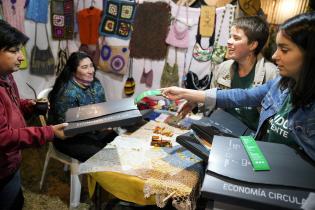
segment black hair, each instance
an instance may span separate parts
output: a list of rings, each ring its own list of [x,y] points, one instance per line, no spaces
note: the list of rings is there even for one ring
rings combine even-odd
[[[7,50],[13,47],[16,47],[20,45],[25,45],[26,43],[29,39],[28,37],[17,29],[13,27],[5,21],[4,20],[0,20],[0,50]]]
[[[248,39],[249,44],[255,41],[257,41],[258,44],[254,52],[256,56],[257,55],[258,55],[263,48],[267,41],[269,36],[269,26],[268,24],[265,20],[258,16],[243,16],[245,17],[240,17],[234,20],[232,26],[236,26],[235,27],[243,30],[245,34]]]
[[[310,12],[298,15],[287,20],[279,27],[279,31],[281,31],[284,36],[297,45],[302,52],[303,56],[303,62],[299,77],[296,82],[293,78],[283,77],[280,82],[280,88],[290,88],[292,93],[292,103],[294,107],[301,107],[313,102],[315,98],[315,83],[313,80],[315,77],[315,69],[314,71],[315,63],[315,12]]]
[[[77,70],[78,67],[83,59],[88,58],[93,62],[93,61],[91,57],[89,55],[82,51],[76,51],[78,52],[73,52],[68,59],[63,69],[57,78],[56,77],[55,83],[52,90],[48,95],[48,99],[50,103],[50,108],[49,112],[53,117],[55,102],[56,104],[56,99],[65,91],[66,85],[68,82],[72,77]],[[96,69],[96,67],[94,63],[93,64],[95,71]],[[94,73],[94,78],[95,76],[95,72]],[[50,122],[52,122],[51,119]]]

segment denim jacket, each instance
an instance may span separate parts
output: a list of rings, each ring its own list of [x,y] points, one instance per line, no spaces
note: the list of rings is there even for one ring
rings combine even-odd
[[[253,106],[251,107],[262,106],[261,110],[257,134],[266,120],[276,114],[282,106],[289,93],[288,89],[280,91],[279,84],[281,77],[277,77],[277,78],[257,87],[249,89],[236,89],[226,90],[210,89],[205,92],[206,97],[205,101],[205,105],[211,109],[216,107],[225,108],[231,108],[247,106]],[[306,152],[306,154],[315,161],[315,101],[305,107],[290,111],[288,118],[288,128],[297,144]]]

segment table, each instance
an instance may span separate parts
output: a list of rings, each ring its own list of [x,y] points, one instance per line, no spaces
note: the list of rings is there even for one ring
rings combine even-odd
[[[179,209],[192,209],[195,204],[195,197],[199,189],[200,179],[203,175],[203,168],[201,159],[179,145],[175,140],[177,136],[188,131],[172,127],[164,123],[150,121],[135,132],[129,135],[119,136],[112,142],[88,160],[80,165],[80,173],[89,173],[94,181],[101,185],[104,189],[120,199],[142,205],[150,205],[155,204],[162,208],[168,199],[173,199],[173,206]],[[173,148],[158,148],[150,146],[151,138],[153,131],[156,126],[162,127],[170,131],[174,134],[170,139],[173,145]]]

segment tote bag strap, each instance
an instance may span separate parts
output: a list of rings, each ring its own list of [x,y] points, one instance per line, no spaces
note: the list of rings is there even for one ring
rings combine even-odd
[[[44,23],[45,27],[45,31],[48,45],[47,49],[51,47],[50,46],[48,34],[47,25],[45,24]],[[35,46],[37,46],[38,48],[37,43],[37,21],[35,24]]]

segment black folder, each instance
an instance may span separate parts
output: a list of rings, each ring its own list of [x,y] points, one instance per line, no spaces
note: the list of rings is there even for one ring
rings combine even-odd
[[[111,127],[130,126],[142,121],[142,116],[136,105],[134,104],[134,100],[130,98],[126,99],[116,100],[100,103],[94,104],[72,108],[68,109],[65,115],[65,121],[70,124],[64,130],[66,136],[72,136],[78,134]]]
[[[208,140],[212,141],[214,135],[237,137],[244,135],[254,135],[254,131],[248,128],[245,124],[235,117],[229,113],[221,109],[216,109],[209,117],[205,117],[198,121],[193,123],[191,127],[196,133],[199,136],[204,139],[208,139]]]
[[[286,145],[266,142],[257,142],[266,159],[271,167],[271,171],[254,171],[247,154],[239,138],[235,138],[219,136],[214,137],[205,177],[201,190],[204,197],[224,202],[239,204],[249,207],[263,209],[278,208],[295,209],[300,208],[303,202],[311,192],[315,192],[315,165],[313,161],[302,152],[294,149]]]

